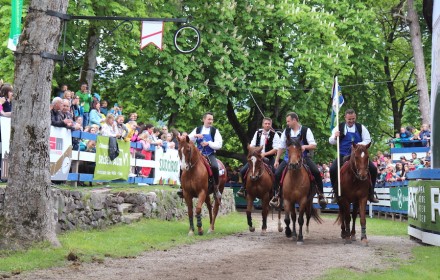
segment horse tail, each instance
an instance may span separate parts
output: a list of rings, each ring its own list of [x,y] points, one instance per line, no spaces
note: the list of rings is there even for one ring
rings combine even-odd
[[[311,207],[311,215],[316,222],[320,224],[322,224],[323,221],[318,212],[313,206],[312,204]]]

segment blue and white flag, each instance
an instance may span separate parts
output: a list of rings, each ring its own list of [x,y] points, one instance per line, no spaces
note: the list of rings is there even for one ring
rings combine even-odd
[[[339,112],[339,108],[343,105],[344,101],[344,99],[341,93],[340,88],[338,82],[337,75],[334,79],[334,81],[332,89],[332,107],[333,109],[331,115],[331,129],[332,131],[335,125],[335,114]],[[338,121],[337,119],[336,122]]]

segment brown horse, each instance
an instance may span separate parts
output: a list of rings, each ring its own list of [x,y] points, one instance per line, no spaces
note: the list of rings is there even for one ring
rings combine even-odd
[[[181,178],[181,183],[184,199],[187,206],[190,226],[188,235],[193,235],[194,231],[193,214],[193,198],[197,198],[196,213],[198,232],[199,235],[203,235],[202,220],[201,210],[203,203],[206,203],[208,209],[210,221],[210,228],[208,233],[213,232],[215,222],[221,202],[221,199],[214,197],[214,206],[213,208],[209,194],[212,194],[214,188],[209,186],[209,184],[213,185],[213,183],[209,183],[208,161],[201,153],[194,144],[194,143],[190,141],[188,136],[184,137],[179,137],[178,153],[181,161],[181,167],[182,171]],[[219,190],[222,194],[226,180],[226,173],[219,177]],[[220,170],[224,169],[224,165],[218,160]]]
[[[246,213],[250,232],[255,232],[255,227],[253,227],[251,214],[253,206],[253,201],[257,198],[261,199],[262,209],[262,235],[266,234],[267,224],[267,218],[269,211],[269,202],[272,195],[274,178],[269,166],[263,162],[262,152],[263,146],[257,147],[252,147],[248,144],[248,154],[247,159],[249,168],[247,172],[246,185],[246,194],[247,206]]]
[[[301,144],[297,138],[288,138],[287,143],[286,141],[289,158],[287,165],[287,171],[285,174],[283,184],[283,197],[285,216],[284,221],[286,225],[285,233],[288,238],[292,236],[297,239],[297,244],[303,244],[303,236],[304,212],[306,215],[306,231],[308,234],[308,228],[311,216],[316,222],[321,223],[322,221],[317,211],[313,207],[313,198],[316,192],[316,187],[312,187],[309,175],[309,172],[304,164],[303,154]],[[298,217],[299,231],[297,236],[296,227],[296,216],[295,203],[299,203],[299,213]],[[290,216],[292,218],[293,232],[290,228]]]
[[[370,144],[366,145],[354,144],[353,142],[350,158],[342,167],[340,173],[341,196],[338,201],[339,211],[337,222],[341,222],[341,237],[345,239],[345,243],[350,243],[356,239],[355,223],[358,211],[360,215],[361,235],[361,240],[364,245],[367,246],[368,242],[366,234],[366,207],[371,181],[369,170],[369,156],[368,149]],[[353,208],[350,219],[350,204],[353,203]],[[352,228],[350,233],[350,223],[352,217]]]

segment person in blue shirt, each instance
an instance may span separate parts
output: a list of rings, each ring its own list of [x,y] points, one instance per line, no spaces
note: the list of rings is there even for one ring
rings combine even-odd
[[[341,123],[332,130],[332,134],[329,139],[329,144],[335,145],[339,139],[340,149],[339,153],[340,155],[340,162],[342,167],[344,156],[346,161],[351,154],[352,143],[364,145],[368,145],[371,141],[370,134],[364,125],[356,122],[356,112],[352,109],[347,109],[344,114],[345,122]],[[337,203],[339,194],[338,193],[338,188],[337,159],[335,159],[330,168],[330,176],[333,189],[335,195],[331,203]],[[379,201],[374,195],[374,188],[377,176],[377,168],[370,159],[369,162],[369,170],[371,177],[371,183],[369,193],[369,202],[378,203]]]

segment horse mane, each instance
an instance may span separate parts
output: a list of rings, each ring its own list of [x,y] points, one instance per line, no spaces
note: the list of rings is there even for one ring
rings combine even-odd
[[[301,148],[301,144],[300,140],[296,137],[290,138],[292,137],[288,137],[286,140],[286,146],[288,147],[292,145],[296,147],[297,147]]]

